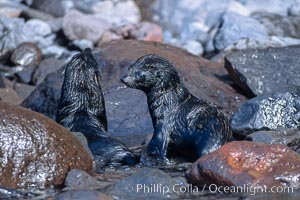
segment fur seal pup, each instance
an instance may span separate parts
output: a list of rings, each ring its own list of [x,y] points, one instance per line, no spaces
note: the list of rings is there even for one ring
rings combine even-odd
[[[76,132],[80,132],[84,134],[88,141],[89,147],[92,153],[96,156],[101,156],[111,163],[122,163],[131,165],[136,163],[135,157],[133,154],[124,144],[110,136],[107,131],[107,122],[104,98],[99,80],[100,76],[98,69],[98,65],[92,54],[91,49],[87,48],[81,53],[74,56],[66,66],[63,85],[57,115],[57,122],[72,131]]]
[[[142,90],[146,94],[150,113],[154,129],[153,137],[147,147],[147,154],[159,161],[166,160],[167,151],[171,153],[178,153],[194,160],[217,149],[230,140],[232,136],[230,125],[225,115],[216,107],[212,104],[194,97],[183,84],[180,79],[179,75],[172,63],[166,59],[157,55],[150,54],[140,58],[133,64],[129,66],[127,74],[120,79],[127,86],[133,88]]]

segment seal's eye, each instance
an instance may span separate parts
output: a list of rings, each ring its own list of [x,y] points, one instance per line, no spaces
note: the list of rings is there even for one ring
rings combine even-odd
[[[145,67],[149,70],[153,70],[155,68],[154,65],[150,64],[146,64]]]

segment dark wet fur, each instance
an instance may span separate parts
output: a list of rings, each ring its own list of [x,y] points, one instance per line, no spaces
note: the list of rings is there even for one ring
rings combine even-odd
[[[58,108],[57,122],[72,131],[83,133],[87,138],[91,152],[95,155],[99,155],[106,158],[110,162],[120,162],[126,164],[135,164],[135,158],[131,151],[123,144],[119,141],[109,136],[107,132],[107,122],[104,99],[99,80],[99,73],[96,60],[94,58],[90,49],[86,49],[82,53],[75,55],[67,65],[65,71],[65,73],[61,96]]]
[[[147,55],[140,58],[132,65],[128,69],[128,73],[120,80],[129,87],[139,89],[146,93],[148,102],[149,109],[152,119],[154,130],[154,135],[147,148],[148,154],[156,158],[165,160],[168,150],[168,154],[180,154],[189,157],[192,161],[217,149],[230,140],[232,136],[230,125],[225,115],[214,105],[193,96],[181,82],[178,74],[171,62],[157,55]]]

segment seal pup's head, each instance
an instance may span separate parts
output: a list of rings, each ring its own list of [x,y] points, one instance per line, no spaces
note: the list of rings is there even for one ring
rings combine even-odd
[[[82,131],[81,128],[91,127],[99,129],[107,130],[107,123],[104,99],[103,96],[100,83],[100,75],[97,62],[92,53],[91,49],[87,48],[84,51],[73,56],[66,66],[64,80],[58,109],[57,120],[59,123],[73,131]],[[84,122],[89,124],[81,124]]]
[[[149,54],[139,58],[136,62],[129,67],[127,73],[120,79],[126,86],[137,89],[143,90],[144,92],[148,92],[156,88],[162,88],[166,89],[180,83],[180,79],[178,73],[172,63],[166,59],[158,55],[153,54]]]

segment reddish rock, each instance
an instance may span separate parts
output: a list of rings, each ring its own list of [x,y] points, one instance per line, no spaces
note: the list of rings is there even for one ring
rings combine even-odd
[[[11,61],[16,65],[29,66],[37,66],[40,62],[42,58],[42,54],[40,49],[38,48],[36,44],[28,42],[26,42],[19,45],[18,46],[13,52],[11,57]]]
[[[149,41],[162,42],[163,40],[163,33],[162,29],[159,25],[149,22],[142,22],[138,24],[130,24],[126,25],[113,29],[107,30],[102,36],[98,43],[98,47],[105,43],[113,40],[126,39],[133,39],[138,40]]]
[[[18,188],[32,187],[43,188],[52,185],[62,185],[69,170],[72,169],[80,169],[91,173],[93,169],[93,161],[85,149],[80,143],[68,130],[46,117],[38,113],[16,106],[4,102],[0,102],[0,161],[0,183],[1,187]]]
[[[188,181],[196,185],[213,184],[224,186],[260,186],[269,188],[273,186],[281,186],[300,187],[300,155],[288,148],[287,146],[278,144],[269,145],[261,143],[243,141],[229,142],[219,149],[209,154],[202,157],[195,162],[187,173],[187,177]]]

